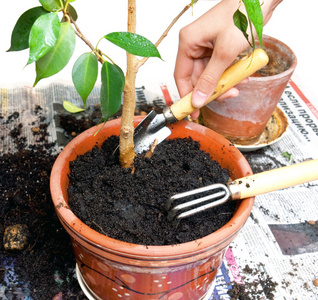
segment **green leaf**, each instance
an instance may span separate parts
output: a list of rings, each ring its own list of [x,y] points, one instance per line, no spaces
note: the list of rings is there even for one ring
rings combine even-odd
[[[67,14],[75,21],[77,21],[78,17],[77,13],[75,9],[72,5],[69,4],[67,7]],[[70,19],[65,17],[67,16],[66,15],[63,15],[61,22],[66,22]]]
[[[125,50],[131,54],[144,57],[156,57],[161,58],[157,48],[153,43],[144,37],[140,35],[128,32],[112,32],[114,33],[107,34],[104,38]]]
[[[42,16],[40,15],[48,14],[48,12],[44,9],[42,7],[38,6],[30,9],[23,13],[19,18],[13,29],[11,37],[11,45],[9,49],[6,51],[18,51],[23,50],[29,48],[29,36],[31,28],[38,17]]]
[[[289,161],[289,163],[293,162],[293,158],[292,154],[291,154],[287,152],[283,152],[282,154],[284,158],[285,156]]]
[[[66,66],[70,59],[74,51],[76,38],[74,30],[70,23],[61,23],[59,36],[55,46],[45,55],[43,57],[36,61],[36,78],[35,82],[33,86],[35,86],[41,79],[49,77],[59,72]]]
[[[89,52],[83,54],[78,58],[74,64],[72,71],[72,79],[75,87],[82,99],[85,107],[86,107],[86,100],[93,88],[96,82],[98,74],[98,61],[96,57],[93,53]]]
[[[77,12],[76,12],[75,8],[71,5],[69,3],[67,10],[70,15],[75,22],[78,18]],[[70,2],[72,2],[71,0]]]
[[[233,20],[235,25],[244,35],[247,40],[248,40],[247,27],[248,29],[248,21],[245,15],[238,9],[237,9],[233,16]]]
[[[43,8],[47,10],[47,11],[54,12],[62,10],[63,6],[62,7],[61,2],[64,3],[64,1],[56,0],[39,0],[39,1],[43,7]]]
[[[68,101],[64,100],[63,101],[63,108],[67,111],[71,113],[76,113],[80,112],[85,111],[85,109],[78,107],[72,103]]]
[[[118,111],[121,105],[122,95],[125,83],[125,77],[123,71],[117,66],[105,61],[103,64],[101,71],[101,79],[102,83],[100,93],[101,110],[102,114],[103,120],[106,121],[113,115]]]
[[[37,19],[31,29],[29,39],[29,44],[30,50],[29,59],[27,65],[37,60],[43,56],[54,47],[57,41],[59,35],[60,25],[59,18],[57,13],[50,13],[41,16]]]
[[[263,23],[263,15],[260,4],[259,0],[243,0],[246,9],[247,15],[250,20],[254,26],[258,37],[260,42],[260,46],[262,47],[262,43]]]

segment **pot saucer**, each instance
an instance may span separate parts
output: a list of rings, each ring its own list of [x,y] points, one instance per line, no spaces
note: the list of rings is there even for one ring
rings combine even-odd
[[[242,152],[248,152],[257,150],[265,147],[277,142],[283,137],[287,130],[288,126],[288,121],[286,116],[281,109],[280,110],[277,106],[270,119],[267,124],[265,129],[257,142],[249,145],[245,145],[233,144]]]
[[[78,282],[83,292],[88,299],[89,300],[101,300],[98,296],[94,294],[86,284],[79,269],[77,262],[76,264],[76,274]]]

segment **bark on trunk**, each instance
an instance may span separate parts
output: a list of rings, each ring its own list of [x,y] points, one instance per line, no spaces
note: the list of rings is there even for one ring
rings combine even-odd
[[[124,95],[123,102],[122,121],[120,137],[120,145],[119,149],[120,153],[120,160],[121,166],[127,168],[131,167],[136,154],[134,150],[133,134],[134,134],[133,120],[135,108],[135,83],[137,71],[137,60],[135,56],[131,54],[127,53],[127,71],[125,81]],[[134,33],[136,32],[136,0],[128,0],[128,31]]]

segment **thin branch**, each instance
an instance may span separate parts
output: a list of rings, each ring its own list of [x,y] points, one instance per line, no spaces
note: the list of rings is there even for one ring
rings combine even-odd
[[[198,0],[192,0],[194,1],[184,7],[182,11],[174,18],[170,24],[163,33],[155,44],[155,45],[157,48],[162,41],[168,34],[171,29],[174,25],[185,12],[194,4],[198,2]],[[139,69],[149,58],[150,57],[145,57],[139,60],[138,60],[136,68]]]
[[[155,44],[157,48],[161,42],[168,34],[168,33],[170,30],[183,14],[194,4],[198,2],[198,0],[194,0],[192,4],[191,3],[185,6],[183,10],[173,19],[171,23],[163,33],[156,43]]]
[[[103,64],[103,62],[102,58],[98,55],[97,55],[95,51],[96,51],[95,47],[92,44],[82,33],[78,26],[77,27],[77,23],[73,20],[71,16],[70,17],[71,23],[74,25],[75,29],[75,33],[78,37],[84,41],[93,52],[97,58],[99,62]],[[97,51],[99,52],[98,49]]]
[[[71,17],[71,22],[74,26],[75,28],[75,32],[77,36],[81,39],[88,45],[90,49],[94,51],[95,49],[94,47],[88,39],[84,36],[74,20]]]

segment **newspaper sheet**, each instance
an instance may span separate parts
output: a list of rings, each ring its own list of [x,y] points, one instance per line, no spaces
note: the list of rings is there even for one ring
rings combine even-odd
[[[270,281],[276,285],[271,297],[275,299],[318,299],[318,287],[314,286],[313,280],[318,278],[318,241],[317,234],[312,234],[313,228],[312,221],[318,221],[318,182],[313,182],[263,195],[257,196],[252,213],[241,232],[228,249],[225,258],[214,285],[204,300],[221,299],[232,299],[228,292],[233,288],[233,284],[244,284],[244,289],[251,292],[255,299],[268,299],[269,295],[266,291],[266,285]],[[280,101],[279,106],[288,118],[289,126],[285,135],[276,143],[256,151],[244,153],[252,168],[255,173],[307,160],[318,158],[318,111],[302,93],[295,84],[291,81],[285,90]],[[14,122],[23,124],[23,133],[27,139],[27,143],[31,144],[35,142],[36,137],[30,133],[30,127],[34,126],[38,119],[35,105],[39,106],[43,115],[43,120],[48,126],[51,142],[56,141],[61,149],[68,141],[59,124],[57,116],[63,112],[62,100],[67,100],[77,105],[81,105],[81,100],[71,83],[59,82],[53,82],[46,86],[34,89],[27,84],[0,87],[0,116],[10,116]],[[174,87],[170,87],[165,84],[154,86],[141,86],[136,88],[137,106],[145,103],[166,106],[177,100],[177,94]],[[9,133],[11,127],[2,123],[3,138],[0,142],[0,148],[3,153],[11,151],[10,139],[5,138]],[[86,102],[91,106],[99,102],[99,87],[96,87]],[[289,153],[290,157],[285,157],[282,153]]]
[[[318,277],[318,258],[317,254],[318,248],[317,227],[314,235],[312,221],[317,221],[318,211],[318,181],[309,183],[263,195],[257,196],[251,215],[239,235],[227,251],[223,265],[218,274],[215,287],[209,299],[231,299],[227,292],[233,282],[250,282],[259,280],[259,276],[272,279],[277,284],[274,295],[274,299],[318,299],[318,290],[312,281]],[[257,151],[247,153],[246,157],[255,173],[311,159],[318,159],[318,115],[317,111],[301,92],[294,83],[290,82],[286,88],[278,105],[288,118],[289,126],[286,133],[282,139],[276,143]],[[254,299],[267,299],[266,293],[253,293],[259,296]],[[281,154],[285,152],[291,154],[292,162]],[[257,288],[261,291],[265,287],[260,283]],[[248,265],[248,272],[244,271]]]

